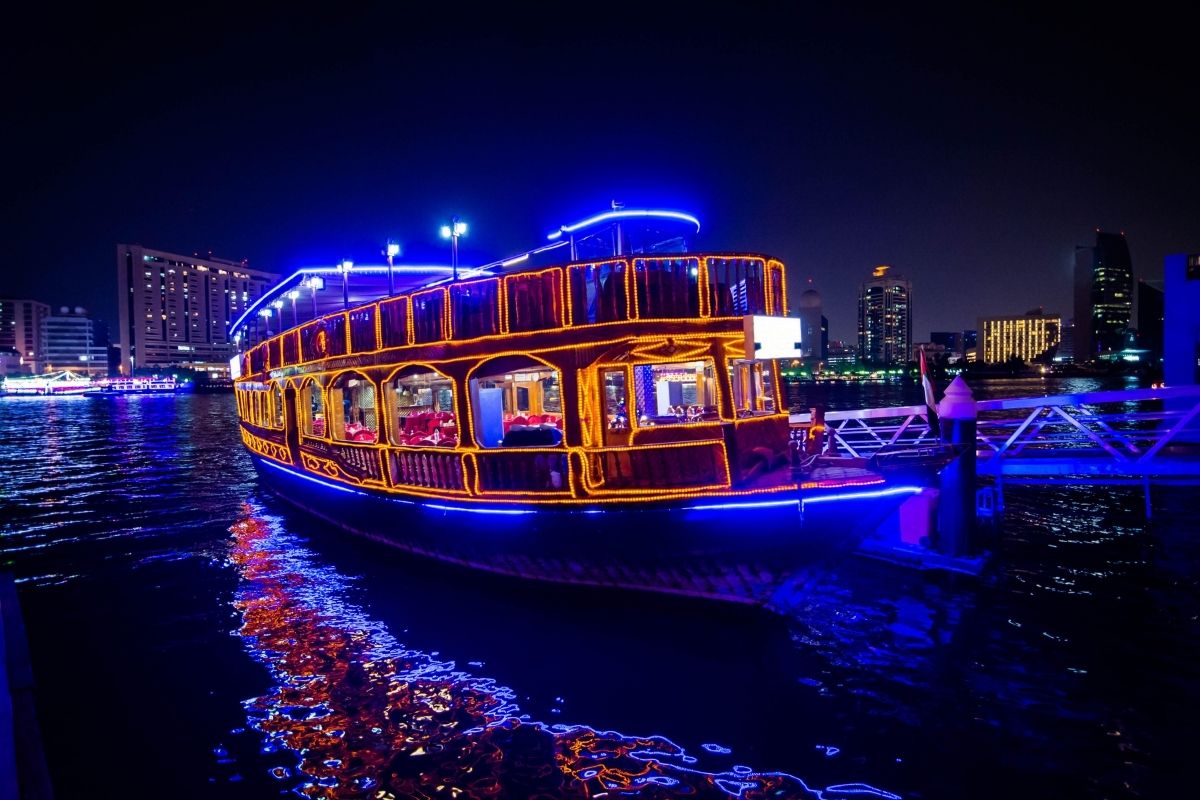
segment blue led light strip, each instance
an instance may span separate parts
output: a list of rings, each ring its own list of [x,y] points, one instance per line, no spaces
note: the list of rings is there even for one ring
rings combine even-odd
[[[643,210],[623,209],[605,212],[575,223],[563,226],[547,235],[547,239],[553,241],[561,238],[564,233],[569,233],[608,221],[612,220],[636,218],[648,218],[671,219],[690,223],[695,225],[697,233],[700,229],[700,221],[694,216],[681,211],[661,210]]]
[[[856,493],[847,493],[835,495],[827,495],[805,498],[800,501],[802,506],[815,503],[840,501],[845,500],[872,499],[903,494],[912,494],[919,493],[923,487],[915,486],[900,486],[887,489]]]

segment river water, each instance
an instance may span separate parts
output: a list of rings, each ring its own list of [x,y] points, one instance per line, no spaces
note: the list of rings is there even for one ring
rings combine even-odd
[[[985,579],[921,574],[855,557],[831,571],[789,617],[699,601],[531,584],[430,563],[324,528],[263,493],[237,436],[231,395],[173,397],[0,399],[0,567],[17,574],[37,683],[36,698],[52,780],[61,798],[90,797],[499,797],[909,797],[1191,797],[1200,678],[1200,505],[1190,488],[1156,487],[1147,521],[1141,491],[1103,488],[1008,488],[1008,515],[992,571]],[[790,387],[791,404],[847,407],[920,402],[914,386]],[[1094,381],[1038,380],[977,385],[979,397],[1110,389]]]

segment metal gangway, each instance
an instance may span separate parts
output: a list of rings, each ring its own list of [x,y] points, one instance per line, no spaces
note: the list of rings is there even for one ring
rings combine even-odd
[[[1177,484],[1200,485],[1200,385],[974,401],[977,414],[977,474],[1010,483],[1137,484]],[[929,425],[926,405],[825,412],[826,453],[865,458],[886,446],[919,446],[936,442]],[[811,426],[811,414],[792,414],[793,427]]]

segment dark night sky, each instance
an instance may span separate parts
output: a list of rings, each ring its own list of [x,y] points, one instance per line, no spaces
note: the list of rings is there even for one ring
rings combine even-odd
[[[612,200],[693,209],[703,220],[702,249],[767,251],[789,264],[795,293],[809,275],[824,296],[833,338],[854,339],[856,286],[877,263],[890,263],[914,281],[915,333],[971,327],[980,313],[1020,313],[1038,304],[1070,316],[1070,264],[1075,244],[1091,244],[1095,226],[1127,232],[1138,276],[1159,278],[1165,253],[1200,250],[1200,160],[1197,156],[1196,50],[1183,20],[1139,10],[1122,16],[1003,10],[959,12],[760,8],[705,15],[692,4],[651,13],[637,7],[556,4],[534,15],[507,3],[502,21],[443,4],[436,12],[384,11],[361,4],[332,18],[290,7],[224,15],[213,10],[75,13],[53,10],[10,26],[2,55],[7,137],[3,222],[9,249],[0,273],[0,294],[89,307],[111,320],[116,306],[114,245],[126,240],[177,252],[206,252],[282,272],[347,256],[366,263],[389,236],[403,241],[407,256],[449,258],[435,231],[451,212],[471,223],[463,261],[475,263],[532,247],[556,226],[602,209]]]

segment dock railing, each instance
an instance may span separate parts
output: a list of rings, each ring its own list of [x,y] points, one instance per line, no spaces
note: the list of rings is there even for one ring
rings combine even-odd
[[[976,401],[978,470],[981,475],[1021,475],[1054,478],[1094,476],[1104,480],[1153,477],[1200,480],[1200,386],[1105,391],[1089,393]],[[841,455],[866,458],[886,445],[915,446],[933,442],[924,405],[825,412],[826,437],[832,439],[831,449]],[[810,414],[792,414],[791,425],[805,428],[811,421]]]

